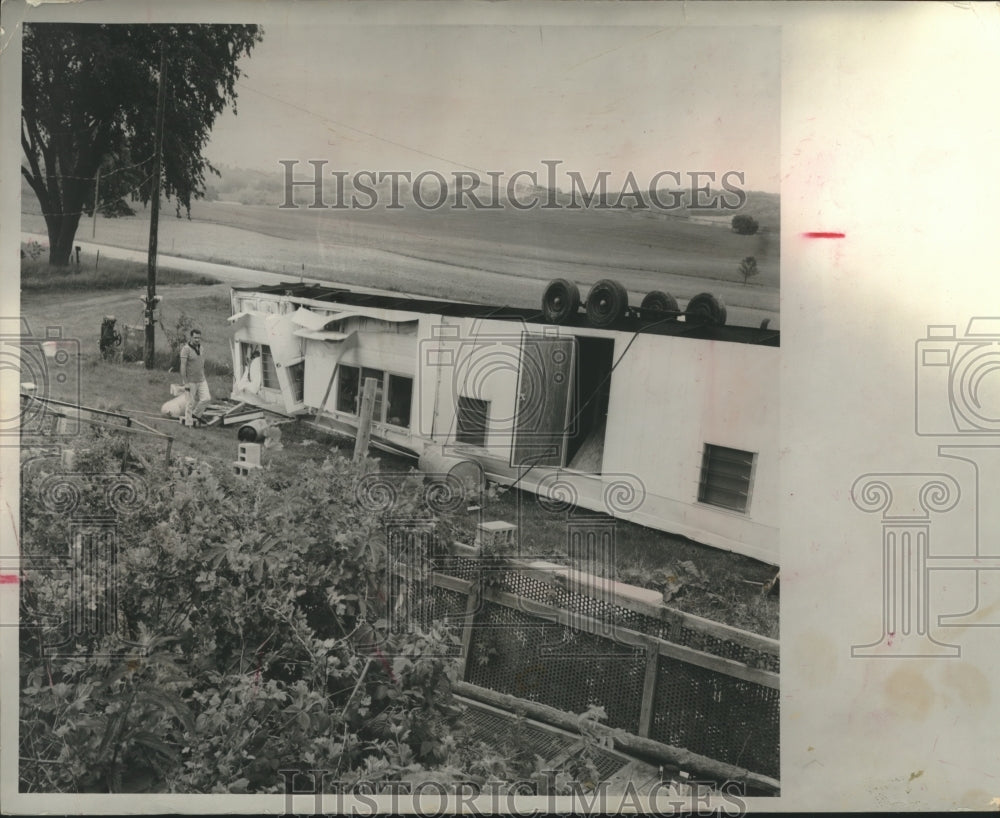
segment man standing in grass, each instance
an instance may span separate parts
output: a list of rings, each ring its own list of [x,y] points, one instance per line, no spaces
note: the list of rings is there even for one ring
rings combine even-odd
[[[181,381],[187,390],[188,396],[188,404],[192,409],[192,414],[197,416],[201,408],[212,399],[204,369],[204,361],[201,345],[201,330],[191,328],[188,341],[180,349],[180,373]]]

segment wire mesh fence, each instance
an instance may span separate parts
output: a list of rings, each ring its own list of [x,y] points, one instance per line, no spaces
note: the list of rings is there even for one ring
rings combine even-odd
[[[779,777],[779,658],[776,641],[663,608],[658,610],[616,595],[608,583],[567,582],[565,572],[540,570],[503,560],[454,555],[436,559],[432,573],[424,579],[434,603],[429,606],[436,620],[448,623],[464,649],[464,681],[569,713],[580,713],[597,704],[608,714],[604,724],[775,778]]]

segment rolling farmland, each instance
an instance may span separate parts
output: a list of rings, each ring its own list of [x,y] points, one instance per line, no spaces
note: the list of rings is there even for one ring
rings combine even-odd
[[[411,207],[401,210],[322,210],[200,201],[193,204],[190,220],[176,217],[169,205],[161,211],[159,246],[161,253],[274,272],[460,300],[531,307],[538,304],[547,281],[559,276],[579,283],[583,297],[591,284],[602,278],[618,278],[631,293],[630,302],[637,304],[652,289],[667,290],[682,302],[699,292],[710,291],[722,297],[729,309],[729,324],[757,325],[764,317],[777,327],[780,234],[768,231],[754,236],[738,236],[725,225],[704,224],[657,212],[614,210],[452,210],[426,211]],[[116,219],[98,218],[95,238],[91,240],[92,221],[84,215],[76,239],[144,251],[148,242],[148,215],[141,210],[136,216]],[[33,195],[23,198],[22,231],[46,232]],[[740,260],[749,254],[757,258],[759,274],[744,286],[738,270]]]

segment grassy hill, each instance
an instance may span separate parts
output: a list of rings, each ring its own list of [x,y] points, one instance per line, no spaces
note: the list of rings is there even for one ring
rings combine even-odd
[[[685,210],[667,212],[649,209],[566,209],[428,210],[410,205],[401,209],[314,209],[307,206],[284,210],[273,204],[236,204],[234,199],[194,201],[189,221],[171,205],[161,210],[159,247],[162,253],[258,269],[483,303],[537,304],[545,282],[559,276],[579,283],[583,295],[597,279],[618,278],[639,300],[645,292],[660,288],[683,300],[707,289],[723,298],[728,306],[750,310],[741,316],[730,310],[731,323],[755,326],[765,317],[777,319],[780,245],[778,195],[750,193],[743,211],[756,217],[763,227],[756,236],[735,235],[728,226],[734,212],[701,211],[698,216],[713,215],[716,223],[693,220]],[[148,212],[139,206],[135,216],[98,219],[96,242],[141,250],[148,244]],[[217,189],[218,196],[242,195],[248,189],[264,197],[281,178],[254,171],[235,174],[240,186]],[[29,191],[22,198],[22,230],[46,233],[35,196]],[[740,260],[747,256],[755,256],[760,273],[745,286],[739,273]],[[77,235],[78,241],[91,241],[92,221],[84,216]]]

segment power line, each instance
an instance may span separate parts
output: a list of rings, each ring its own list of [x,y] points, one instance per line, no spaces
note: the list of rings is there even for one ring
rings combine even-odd
[[[443,157],[393,140],[351,125],[341,121],[332,119],[322,114],[277,96],[266,93],[241,82],[240,87],[302,112],[317,119],[322,122],[344,128],[404,150],[420,155],[473,171],[488,174],[487,170]]]
[[[49,215],[60,216],[89,215],[90,211],[84,210],[80,210],[71,212],[57,211],[47,211],[42,209],[39,214],[43,216]],[[122,194],[119,198],[123,198],[127,195],[136,193],[140,188],[153,178],[155,172],[151,172],[134,186],[134,187]],[[88,179],[93,177],[83,177]]]
[[[132,165],[121,167],[114,170],[101,173],[103,179],[111,176],[141,167],[150,161],[155,157],[151,156],[150,157]],[[89,181],[94,179],[94,176],[81,176],[75,175],[54,173],[50,174],[46,171],[41,174],[46,178],[68,179]],[[42,168],[45,168],[43,163]]]

